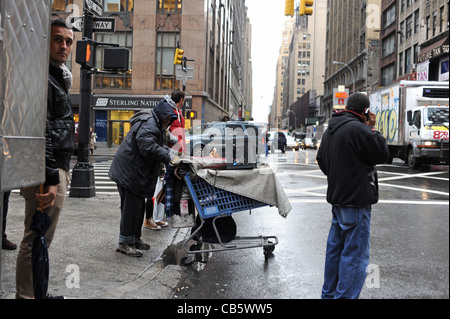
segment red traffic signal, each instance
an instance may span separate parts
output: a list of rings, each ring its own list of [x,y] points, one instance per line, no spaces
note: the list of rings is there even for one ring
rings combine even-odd
[[[86,40],[79,40],[78,42],[77,40],[76,55],[76,62],[81,65],[85,67],[92,68],[95,66],[95,52],[96,50],[95,45],[92,41]]]
[[[196,119],[197,117],[197,111],[189,110],[187,111],[186,112],[186,119]]]

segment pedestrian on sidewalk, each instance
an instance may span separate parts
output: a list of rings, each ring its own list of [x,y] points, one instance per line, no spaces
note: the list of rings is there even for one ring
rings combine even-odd
[[[366,277],[366,269],[369,263],[371,206],[378,202],[378,179],[375,165],[385,163],[389,153],[385,139],[380,133],[372,129],[375,124],[375,115],[369,111],[370,103],[369,97],[361,93],[355,93],[350,96],[345,111],[334,113],[330,121],[328,128],[323,135],[322,142],[317,155],[317,160],[320,168],[328,179],[327,200],[332,206],[332,222],[328,237],[326,252],[324,283],[322,289],[322,299],[328,299],[337,298],[358,299]]]
[[[161,163],[168,164],[171,160],[176,161],[178,157],[166,146],[165,129],[177,118],[170,106],[160,103],[152,110],[147,109],[137,113],[130,119],[131,129],[117,151],[110,168],[109,173],[110,179],[117,183],[121,204],[121,212],[119,244],[116,250],[129,256],[139,257],[143,255],[142,250],[147,250],[151,247],[140,239],[145,213],[145,199],[153,197]]]
[[[16,270],[16,299],[34,299],[31,254],[35,232],[29,228],[34,214],[41,203],[45,212],[51,220],[51,226],[47,231],[45,237],[48,247],[50,247],[58,222],[68,188],[70,177],[69,171],[71,157],[75,149],[75,142],[74,138],[75,124],[69,95],[69,91],[72,85],[72,74],[64,64],[71,53],[74,36],[72,30],[67,27],[64,20],[54,20],[51,24],[50,47],[50,57],[48,87],[45,161],[46,169],[45,173],[44,194],[39,193],[40,185],[20,189],[20,193],[25,200],[24,235],[18,252]]]
[[[95,145],[96,141],[96,133],[92,130],[94,129],[90,128],[90,145],[89,143],[90,152],[91,156],[94,156]]]

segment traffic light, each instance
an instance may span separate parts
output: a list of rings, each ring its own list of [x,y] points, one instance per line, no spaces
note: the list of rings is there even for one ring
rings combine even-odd
[[[180,49],[181,48],[176,48],[174,59],[174,62],[175,66],[177,64],[182,64],[183,54],[184,54],[184,50]]]
[[[92,68],[95,66],[95,54],[96,50],[94,42],[86,39],[82,40],[77,41],[76,56],[76,62],[81,65],[85,67]]]
[[[197,117],[197,111],[189,110],[187,110],[186,113],[186,119],[196,119]]]
[[[299,15],[312,15],[313,11],[313,9],[312,7],[314,3],[314,0],[300,0]]]
[[[121,47],[114,47],[110,48],[104,48],[104,63],[103,68],[106,70],[120,70],[124,71],[129,69],[129,53],[130,55],[129,49]]]
[[[296,0],[285,0],[285,16],[293,16],[294,14],[294,1]]]

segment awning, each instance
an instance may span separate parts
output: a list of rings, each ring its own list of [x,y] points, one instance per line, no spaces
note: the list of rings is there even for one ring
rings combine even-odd
[[[421,63],[427,60],[438,57],[442,55],[445,55],[449,53],[449,41],[448,36],[422,49],[419,53],[418,59],[418,63]]]

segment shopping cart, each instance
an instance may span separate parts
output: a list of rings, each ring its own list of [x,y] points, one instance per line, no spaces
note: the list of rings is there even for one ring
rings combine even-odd
[[[268,206],[267,204],[221,189],[211,185],[201,178],[197,176],[191,178],[190,173],[186,172],[184,175],[185,182],[199,215],[201,223],[184,242],[184,250],[189,254],[252,248],[263,247],[265,256],[271,254],[278,243],[277,236],[235,236],[232,241],[225,243],[222,240],[216,224],[217,220],[231,215],[237,212]],[[217,241],[217,243],[208,245],[210,249],[200,249],[203,245],[201,241],[196,245],[191,245],[196,249],[192,250],[187,247],[190,240],[196,238],[197,242],[201,236],[197,236],[205,224],[205,219],[213,218],[212,224]]]

